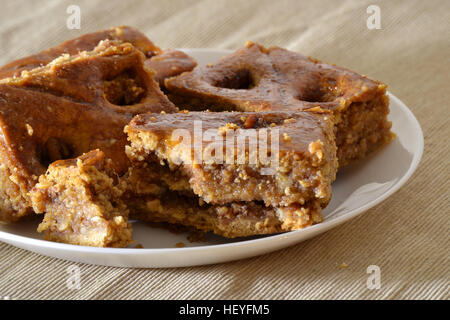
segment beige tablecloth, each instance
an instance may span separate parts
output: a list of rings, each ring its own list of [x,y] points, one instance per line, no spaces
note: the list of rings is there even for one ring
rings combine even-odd
[[[387,83],[390,90],[409,106],[421,123],[425,137],[425,150],[421,164],[409,182],[394,195],[365,214],[326,233],[287,249],[251,259],[217,265],[172,269],[125,269],[79,264],[82,276],[80,290],[69,290],[65,284],[68,278],[67,267],[74,263],[38,255],[0,243],[0,295],[12,298],[155,299],[226,299],[305,299],[328,298],[449,299],[449,147],[450,1],[284,1],[264,0],[228,1],[224,0],[130,1],[76,1],[81,7],[81,30],[66,29],[67,6],[75,1],[1,1],[0,12],[0,64],[27,55],[81,34],[115,25],[127,24],[139,28],[158,45],[165,48],[182,47],[238,48],[248,39],[268,45],[278,45],[343,66]],[[366,23],[369,14],[365,11],[371,3],[380,7],[381,29],[368,30]],[[378,265],[381,271],[381,288],[376,290],[367,289],[368,265]]]

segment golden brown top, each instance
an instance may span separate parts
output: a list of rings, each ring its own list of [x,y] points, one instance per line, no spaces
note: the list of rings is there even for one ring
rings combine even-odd
[[[97,148],[103,151],[108,158],[112,159],[117,171],[123,174],[129,164],[124,151],[126,137],[123,132],[123,128],[135,115],[145,112],[173,112],[177,110],[160,90],[158,85],[144,68],[144,54],[130,44],[111,41],[102,41],[93,51],[80,53],[75,55],[63,55],[44,66],[28,71],[24,71],[17,77],[0,80],[0,151],[6,153],[9,167],[26,180],[28,184],[32,184],[30,176],[43,174],[50,163],[60,159],[72,158]]]
[[[22,70],[28,70],[45,65],[63,54],[75,55],[83,51],[91,51],[103,40],[113,40],[130,43],[144,54],[145,58],[149,61],[146,66],[156,70],[156,81],[162,84],[165,78],[177,75],[183,72],[192,70],[196,65],[195,60],[184,53],[179,51],[171,50],[164,51],[158,47],[142,33],[136,29],[126,26],[114,27],[109,29],[83,35],[74,39],[64,42],[55,47],[43,51],[37,54],[26,57],[12,62],[0,68],[0,78],[19,76]],[[158,56],[158,59],[153,59]]]
[[[159,83],[161,87],[164,87],[164,83],[165,79],[175,76],[187,71],[190,71],[196,67],[197,63],[194,59],[183,52],[175,50],[166,50],[160,54],[156,55],[145,61],[145,66],[151,69],[156,73],[154,79]]]
[[[180,142],[178,137],[184,133],[189,133],[191,147],[196,148],[194,140],[198,133],[202,134],[200,147],[205,148],[209,144],[225,139],[227,135],[236,137],[243,136],[252,137],[248,130],[254,130],[257,138],[263,136],[258,130],[266,130],[269,146],[271,137],[276,131],[280,153],[287,154],[310,152],[310,144],[320,140],[325,146],[331,146],[330,153],[334,152],[333,123],[329,115],[305,112],[266,112],[262,113],[254,112],[180,112],[169,114],[144,114],[136,116],[124,130],[132,142],[134,138],[146,133],[150,133],[171,144],[176,144]],[[253,144],[261,144],[261,141],[246,138],[245,148],[249,148]],[[180,130],[174,135],[175,130]]]
[[[0,75],[2,78],[15,75],[20,75],[21,70],[29,70],[46,64],[63,54],[68,54],[73,55],[83,51],[91,51],[97,46],[100,41],[105,40],[116,40],[133,44],[138,50],[142,51],[147,58],[149,58],[162,52],[162,50],[151,42],[146,36],[139,31],[133,28],[124,26],[114,27],[109,29],[83,35],[79,37],[64,42],[55,47],[43,51],[37,54],[26,57],[12,62],[0,68]]]
[[[177,95],[195,99],[200,98],[202,103],[219,104],[226,109],[233,109],[243,111],[271,111],[304,110],[312,109],[323,112],[329,110],[340,110],[346,108],[352,102],[369,100],[380,90],[384,92],[386,86],[349,70],[324,63],[278,47],[265,48],[259,44],[248,42],[245,47],[223,58],[218,62],[166,80],[166,86],[170,93]]]

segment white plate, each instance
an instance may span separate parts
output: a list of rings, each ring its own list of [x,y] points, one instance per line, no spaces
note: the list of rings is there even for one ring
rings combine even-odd
[[[333,185],[333,199],[324,212],[324,221],[320,224],[297,231],[276,235],[246,239],[230,240],[208,234],[208,243],[190,243],[186,238],[188,234],[174,234],[167,230],[150,227],[144,223],[133,222],[134,239],[143,245],[144,249],[134,249],[96,248],[55,243],[41,240],[39,234],[35,231],[38,221],[30,221],[13,225],[0,225],[0,240],[18,247],[45,255],[77,262],[122,267],[178,267],[217,263],[245,258],[266,253],[292,245],[322,233],[360,214],[384,200],[400,188],[410,177],[419,163],[423,150],[423,136],[419,123],[409,109],[397,98],[390,93],[390,119],[393,123],[393,130],[398,136],[392,143],[361,163],[339,171],[337,178]],[[185,49],[186,52],[196,58],[201,65],[213,62],[230,51],[205,49]],[[173,247],[179,242],[185,243],[187,247],[179,248]]]

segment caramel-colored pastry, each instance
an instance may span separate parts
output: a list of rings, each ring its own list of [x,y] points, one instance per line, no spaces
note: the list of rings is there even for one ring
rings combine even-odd
[[[145,61],[145,66],[155,72],[154,78],[159,84],[162,89],[166,88],[165,87],[165,79],[178,75],[184,72],[190,71],[196,67],[197,63],[195,60],[183,52],[176,50],[166,50],[161,53],[150,58]]]
[[[114,168],[120,175],[128,169],[128,160],[123,149],[127,140],[122,128],[136,115],[147,112],[173,112],[177,110],[160,90],[158,85],[144,68],[144,54],[129,43],[119,43],[112,41],[103,41],[94,50],[73,55],[65,54],[42,67],[22,71],[20,76],[0,80],[0,221],[14,221],[31,211],[31,204],[27,194],[37,182],[39,176],[45,172],[49,164],[57,160],[72,158],[94,149],[100,149],[111,159]]]
[[[152,114],[138,115],[125,129],[131,144],[126,151],[133,164],[128,184],[135,189],[136,198],[132,198],[130,207],[141,219],[147,215],[149,220],[156,219],[162,222],[163,214],[167,216],[166,222],[186,224],[207,231],[212,231],[228,237],[244,236],[293,230],[321,221],[320,208],[327,205],[331,197],[331,183],[335,179],[337,164],[332,121],[329,115],[300,112],[259,113],[251,112],[183,112],[171,114]],[[174,200],[178,193],[180,200]]]
[[[339,167],[361,158],[392,139],[391,124],[387,119],[389,104],[385,85],[345,69],[323,63],[277,47],[266,48],[250,42],[243,48],[213,64],[198,69],[194,60],[181,51],[160,49],[138,31],[129,27],[118,27],[81,36],[35,55],[12,62],[0,69],[0,210],[0,221],[14,221],[31,212],[46,213],[38,229],[48,241],[102,247],[125,247],[132,242],[129,217],[147,221],[180,224],[232,238],[283,232],[300,229],[322,221],[321,211],[331,200],[331,187]],[[168,93],[171,100],[181,108],[192,110],[180,112],[161,90]]]
[[[28,70],[43,66],[60,56],[64,54],[76,55],[80,52],[93,50],[101,40],[112,40],[131,43],[135,47],[144,54],[146,60],[145,66],[155,70],[155,80],[163,86],[165,78],[174,76],[193,69],[196,65],[195,60],[184,53],[180,51],[172,50],[163,50],[158,47],[142,33],[136,29],[126,26],[119,27],[113,27],[109,29],[83,35],[77,38],[62,43],[55,47],[43,51],[37,54],[26,57],[12,62],[0,68],[0,78],[19,76],[23,70]]]
[[[46,240],[78,245],[102,247],[125,247],[132,242],[132,232],[131,225],[128,221],[128,210],[121,198],[125,189],[119,178],[113,169],[111,160],[105,158],[104,153],[98,150],[94,150],[75,159],[57,161],[51,164],[46,173],[40,176],[39,182],[29,194],[36,213],[45,213],[44,219],[38,228],[38,232],[42,232]]]
[[[363,158],[371,151],[390,141],[393,135],[390,131],[391,124],[387,119],[389,104],[385,85],[346,69],[327,64],[278,47],[265,48],[257,44],[248,42],[245,47],[230,55],[223,58],[218,62],[166,80],[166,85],[170,99],[180,106],[193,110],[203,110],[208,109],[218,111],[229,110],[266,112],[271,111],[310,111],[335,115],[336,137],[339,163],[342,167],[353,160]]]

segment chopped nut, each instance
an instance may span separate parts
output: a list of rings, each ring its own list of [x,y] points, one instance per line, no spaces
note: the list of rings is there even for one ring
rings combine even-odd
[[[319,160],[320,160],[323,158],[323,154],[322,147],[323,149],[323,144],[320,140],[316,140],[318,141],[312,142],[309,145],[308,150],[311,154],[316,155]]]
[[[120,225],[120,224],[124,223],[124,219],[123,216],[117,216],[113,218],[114,221],[116,225]]]
[[[256,115],[252,114],[246,120],[244,124],[244,128],[246,129],[253,128],[257,121],[258,121],[258,117]]]
[[[97,223],[102,221],[102,217],[101,219],[99,216],[95,216],[91,218],[91,222]]]
[[[221,127],[218,128],[218,133],[223,136],[225,136],[226,132],[227,131],[225,126]]]
[[[283,140],[287,142],[291,141],[291,137],[286,133],[283,133]]]
[[[29,71],[24,70],[24,71],[21,72],[21,77],[24,78],[29,78],[31,75]]]
[[[305,110],[308,111],[318,113],[330,113],[330,110],[324,109],[320,106],[316,106],[308,109]]]
[[[235,124],[233,123],[227,123],[226,125],[218,128],[218,131],[220,135],[225,135],[228,130],[235,130],[240,128]]]
[[[290,119],[285,119],[284,122],[285,124],[294,123],[296,122],[296,119],[292,118],[288,118]]]
[[[248,180],[248,176],[246,172],[241,172],[240,171],[239,176],[242,180]]]
[[[27,131],[29,136],[33,136],[34,131],[32,127],[32,126],[27,123],[28,124],[25,124]]]
[[[230,129],[235,130],[239,128],[236,124],[232,123],[227,123],[226,125],[227,129]]]
[[[122,36],[123,34],[123,28],[119,27],[116,27],[115,30],[117,36]]]
[[[299,182],[300,184],[303,188],[307,188],[311,186],[311,185],[308,181],[304,180],[300,180]]]

